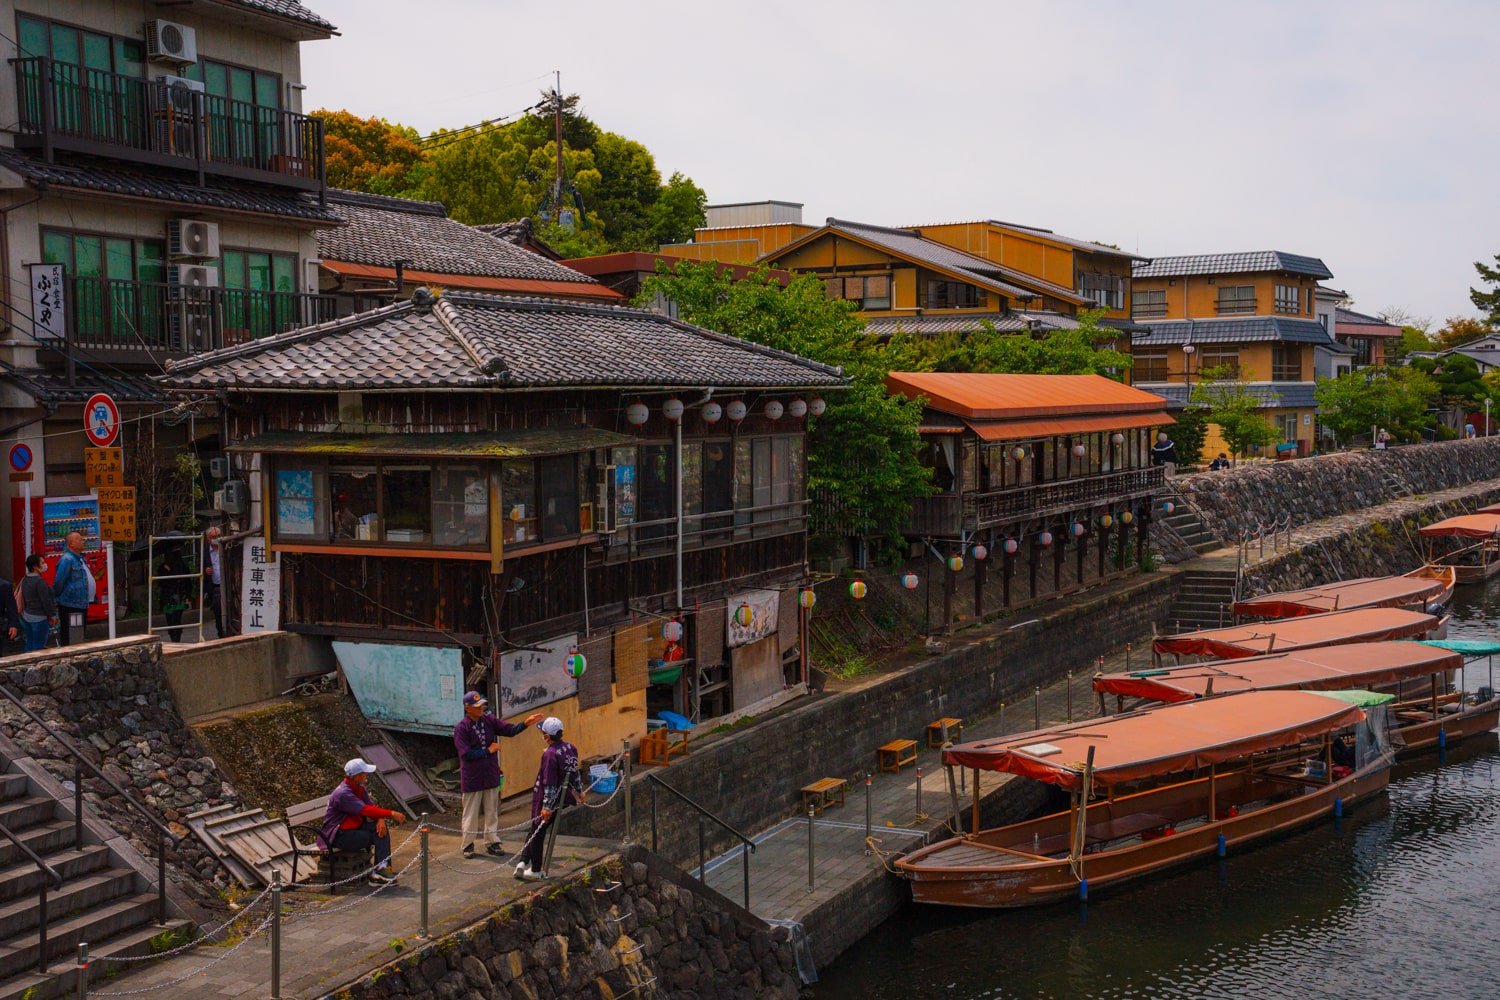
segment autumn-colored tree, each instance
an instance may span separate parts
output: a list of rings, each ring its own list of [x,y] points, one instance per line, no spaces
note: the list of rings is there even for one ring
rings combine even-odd
[[[1494,333],[1494,329],[1482,320],[1470,317],[1452,316],[1431,336],[1438,349],[1445,349],[1462,345]]]
[[[377,117],[361,118],[348,111],[320,109],[311,114],[323,121],[327,179],[330,186],[387,195],[404,195],[414,187],[417,179],[414,175],[423,162],[424,155],[416,130]]]

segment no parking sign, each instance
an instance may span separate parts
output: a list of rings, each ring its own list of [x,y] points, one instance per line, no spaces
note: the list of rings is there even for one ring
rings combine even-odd
[[[120,426],[120,416],[118,407],[112,397],[104,393],[96,393],[87,400],[84,409],[84,429],[90,443],[95,447],[103,448],[111,445],[118,437]]]

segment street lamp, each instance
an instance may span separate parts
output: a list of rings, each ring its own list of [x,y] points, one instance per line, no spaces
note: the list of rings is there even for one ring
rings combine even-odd
[[[1181,348],[1184,356],[1184,373],[1185,385],[1189,403],[1190,402],[1191,392],[1191,359],[1196,349],[1193,344],[1187,343]]]

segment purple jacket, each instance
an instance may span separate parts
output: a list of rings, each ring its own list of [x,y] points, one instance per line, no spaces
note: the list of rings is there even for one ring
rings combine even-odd
[[[532,820],[539,818],[543,808],[554,810],[576,803],[578,799],[574,793],[582,793],[583,787],[577,750],[572,744],[564,741],[549,744],[543,753],[533,790],[532,809]]]
[[[490,752],[487,748],[500,737],[514,737],[525,731],[525,724],[509,724],[487,712],[477,720],[471,720],[466,715],[455,725],[453,738],[460,762],[460,786],[462,792],[476,792],[498,787],[501,783],[502,775],[498,754]]]
[[[323,823],[319,835],[319,843],[325,850],[330,848],[334,839],[341,828],[358,828],[366,818],[372,820],[391,817],[395,812],[374,805],[367,787],[357,788],[345,779],[330,795]]]

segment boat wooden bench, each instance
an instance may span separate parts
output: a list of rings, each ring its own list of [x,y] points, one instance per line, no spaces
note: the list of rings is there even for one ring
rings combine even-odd
[[[932,748],[938,748],[943,745],[945,732],[949,741],[957,743],[962,741],[963,723],[961,719],[946,717],[930,722],[926,727],[927,747]]]
[[[685,730],[657,729],[646,733],[641,739],[639,746],[640,753],[639,760],[642,765],[669,765],[672,755],[688,755],[691,731]],[[680,740],[673,741],[673,736],[681,736]]]
[[[899,773],[901,767],[907,764],[914,764],[917,760],[917,741],[910,739],[895,739],[877,748],[878,769],[881,771]]]
[[[803,805],[804,811],[810,810],[821,811],[833,805],[844,806],[848,783],[846,779],[825,777],[802,787]]]

